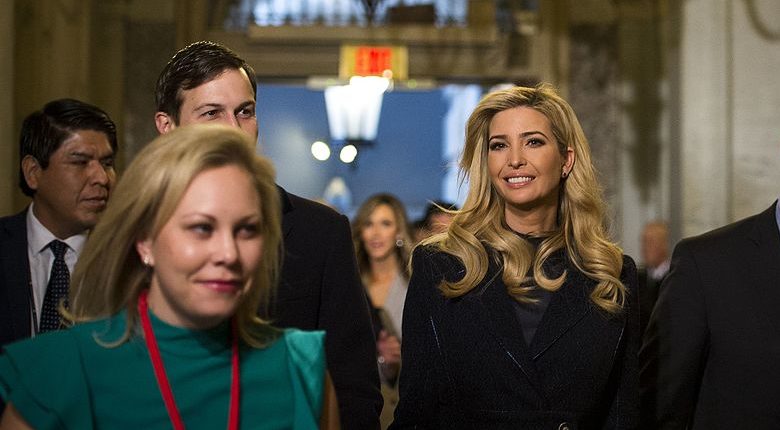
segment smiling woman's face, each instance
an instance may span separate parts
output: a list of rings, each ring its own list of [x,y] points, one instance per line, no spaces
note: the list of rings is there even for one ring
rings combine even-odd
[[[556,218],[560,183],[564,172],[568,172],[573,162],[573,150],[569,147],[565,155],[561,154],[549,120],[545,115],[531,108],[521,106],[502,111],[496,114],[490,122],[487,160],[488,170],[493,186],[499,195],[505,200],[507,222],[511,227],[518,217],[532,217],[546,220],[542,229],[550,229],[555,226],[545,225]]]
[[[149,306],[156,316],[170,324],[181,327],[200,329],[212,327],[229,318],[234,314],[243,295],[250,286],[262,254],[261,218],[259,197],[248,172],[236,166],[229,165],[204,171],[196,176],[189,185],[173,214],[155,238],[138,242],[137,247],[140,257],[153,267],[149,296]]]
[[[386,204],[379,204],[372,212],[362,227],[361,234],[363,245],[370,260],[382,260],[394,255],[396,247],[396,240],[399,233],[399,226],[392,208]]]

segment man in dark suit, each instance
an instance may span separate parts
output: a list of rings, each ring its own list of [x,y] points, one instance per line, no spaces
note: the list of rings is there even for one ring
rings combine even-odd
[[[780,211],[776,202],[770,208],[761,213],[697,237],[682,240],[675,248],[669,273],[664,281],[646,333],[640,355],[642,366],[641,373],[643,426],[654,429],[780,429],[780,311]]]
[[[382,400],[379,385],[375,346],[366,298],[358,276],[347,218],[324,206],[289,193],[279,187],[283,213],[284,255],[281,280],[275,303],[270,316],[276,326],[326,330],[326,357],[338,400],[342,429],[378,429]],[[161,73],[156,86],[157,111],[154,123],[161,134],[181,125],[211,121],[238,127],[255,139],[258,135],[257,119],[255,115],[256,81],[254,71],[246,62],[224,46],[211,42],[196,42],[176,53]]]
[[[61,292],[67,293],[67,275],[71,273],[86,238],[87,231],[96,224],[99,215],[105,207],[111,187],[115,179],[114,156],[117,148],[116,127],[106,113],[94,106],[73,99],[60,99],[49,103],[26,118],[22,126],[19,151],[20,155],[19,185],[23,192],[32,198],[32,204],[20,213],[0,219],[0,346],[59,326],[59,317],[55,308],[62,296],[53,292],[52,274],[62,274],[65,283]],[[58,258],[65,263],[64,267],[58,264]]]

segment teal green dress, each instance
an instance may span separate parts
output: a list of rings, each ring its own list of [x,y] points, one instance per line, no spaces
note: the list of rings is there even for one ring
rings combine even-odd
[[[117,347],[106,347],[96,341],[110,342],[121,337],[126,323],[125,311],[111,318],[78,325],[67,330],[41,335],[36,338],[8,345],[0,359],[0,397],[13,405],[34,429],[172,429],[143,338],[139,335]],[[323,341],[325,332],[310,332],[288,329],[276,341],[261,350],[243,345],[240,349],[241,396],[240,409],[240,427],[246,429],[318,429],[322,402],[325,367]],[[227,427],[231,379],[231,346],[228,323],[201,332],[167,325],[152,314],[151,321],[174,396],[186,429],[222,429]]]

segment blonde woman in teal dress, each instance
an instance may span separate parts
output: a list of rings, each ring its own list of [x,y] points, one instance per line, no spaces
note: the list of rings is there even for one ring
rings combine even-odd
[[[219,126],[197,125],[178,129],[155,140],[140,152],[120,181],[106,211],[91,234],[72,277],[68,309],[60,310],[73,327],[7,346],[0,360],[0,394],[6,403],[0,428],[71,429],[309,429],[319,427],[325,378],[323,333],[276,329],[256,316],[258,309],[268,305],[278,274],[281,242],[279,201],[270,163],[254,154],[254,145],[241,131]]]

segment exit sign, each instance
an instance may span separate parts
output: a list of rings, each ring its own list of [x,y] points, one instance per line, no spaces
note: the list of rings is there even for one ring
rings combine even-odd
[[[408,78],[408,55],[406,46],[382,46],[360,45],[342,45],[341,52],[339,74],[340,78],[345,79],[354,76],[384,76],[388,70],[392,73],[392,78],[398,80],[403,80]]]

